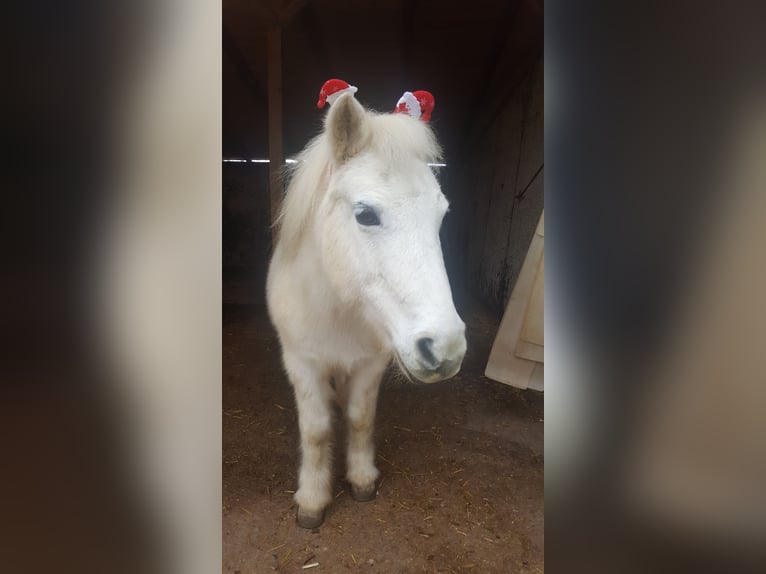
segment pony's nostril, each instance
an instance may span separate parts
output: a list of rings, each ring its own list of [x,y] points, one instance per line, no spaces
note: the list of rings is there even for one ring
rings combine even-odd
[[[433,339],[429,338],[422,338],[417,341],[417,347],[421,357],[428,365],[434,368],[438,366],[439,362],[436,358],[433,352],[432,348],[434,343]]]

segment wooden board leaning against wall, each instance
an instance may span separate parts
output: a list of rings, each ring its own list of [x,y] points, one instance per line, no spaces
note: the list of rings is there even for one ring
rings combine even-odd
[[[510,297],[491,351],[485,373],[488,378],[523,389],[530,388],[543,391],[544,372],[544,214],[542,214],[517,280]]]

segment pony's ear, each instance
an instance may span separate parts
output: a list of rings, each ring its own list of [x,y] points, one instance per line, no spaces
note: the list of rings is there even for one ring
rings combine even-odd
[[[343,94],[334,104],[330,110],[326,119],[325,130],[329,138],[335,160],[339,163],[343,163],[361,151],[366,145],[369,139],[369,123],[364,108],[351,94]]]

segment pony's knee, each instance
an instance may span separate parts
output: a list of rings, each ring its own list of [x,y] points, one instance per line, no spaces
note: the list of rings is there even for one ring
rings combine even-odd
[[[329,440],[332,429],[332,425],[330,417],[321,416],[323,417],[311,417],[305,421],[300,421],[301,425],[301,435],[305,444],[316,447],[325,445]]]
[[[350,429],[354,432],[368,432],[373,428],[375,413],[370,409],[358,409],[350,408],[347,414],[347,417]]]
[[[324,429],[320,430],[312,429],[306,433],[305,438],[305,443],[312,447],[321,447],[329,442],[329,431]]]

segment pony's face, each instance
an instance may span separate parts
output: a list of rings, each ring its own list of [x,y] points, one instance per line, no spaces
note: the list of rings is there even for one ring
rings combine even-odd
[[[382,338],[391,346],[404,370],[422,382],[434,382],[453,376],[459,371],[466,349],[465,326],[455,310],[442,256],[439,231],[449,205],[426,161],[415,158],[381,153],[372,146],[357,142],[355,152],[349,158],[337,154],[327,193],[321,205],[319,238],[324,267],[341,297],[357,306],[370,324],[378,329]],[[348,140],[332,141],[338,134],[363,137],[373,137],[364,130],[374,130],[376,126],[363,124],[375,121],[415,122],[403,116],[369,116],[352,97],[344,97],[335,104],[328,118],[328,128],[335,151],[349,144]]]

